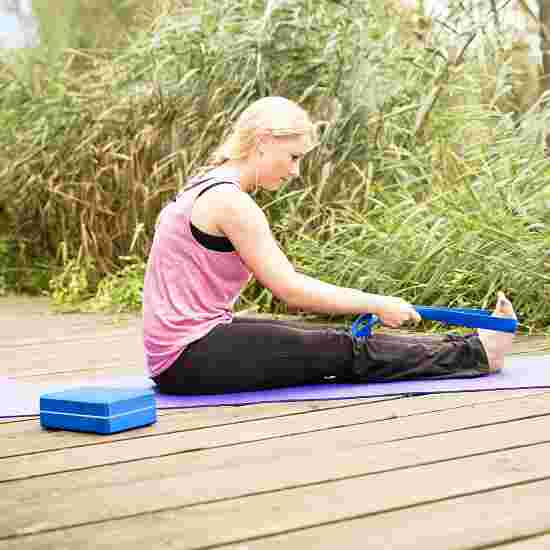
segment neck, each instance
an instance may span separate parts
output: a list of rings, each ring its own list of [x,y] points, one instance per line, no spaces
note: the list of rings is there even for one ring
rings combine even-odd
[[[249,193],[253,191],[257,188],[257,172],[254,164],[247,160],[229,160],[222,166],[237,170],[239,173],[240,184],[243,191]]]

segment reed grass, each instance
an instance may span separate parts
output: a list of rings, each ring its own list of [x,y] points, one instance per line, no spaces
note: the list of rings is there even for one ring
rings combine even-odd
[[[57,61],[40,93],[16,78],[1,80],[0,171],[3,183],[0,199],[12,212],[11,238],[17,243],[21,267],[36,257],[49,258],[54,296],[62,303],[78,304],[95,295],[95,305],[139,309],[139,287],[158,212],[175,194],[185,179],[204,163],[238,114],[254,99],[268,94],[283,95],[301,102],[318,119],[332,118],[318,147],[304,163],[302,178],[272,195],[257,195],[279,241],[299,270],[337,284],[401,296],[415,303],[490,307],[497,289],[505,289],[516,304],[525,330],[537,330],[550,324],[549,164],[541,144],[549,114],[547,109],[528,113],[518,120],[482,105],[479,58],[474,53],[467,57],[459,78],[449,78],[421,133],[415,131],[416,120],[432,89],[450,69],[443,56],[428,50],[413,51],[396,45],[390,21],[362,0],[345,2],[293,0],[266,3],[258,0],[196,0],[191,7],[171,1],[153,6],[163,12],[143,14],[141,31],[119,52],[69,50]],[[243,296],[242,307],[256,306],[263,311],[284,312],[286,308],[253,281]]]

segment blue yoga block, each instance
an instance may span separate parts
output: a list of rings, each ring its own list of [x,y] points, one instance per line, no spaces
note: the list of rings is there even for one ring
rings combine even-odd
[[[40,397],[40,422],[43,427],[105,434],[109,434],[154,423],[157,419],[154,392],[148,389],[131,389],[107,387],[80,387],[54,393],[45,394]]]

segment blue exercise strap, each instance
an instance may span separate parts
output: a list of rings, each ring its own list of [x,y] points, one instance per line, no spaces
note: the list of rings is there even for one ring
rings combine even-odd
[[[423,319],[472,328],[479,328],[497,331],[515,333],[518,323],[516,319],[512,318],[494,317],[488,310],[466,308],[462,309],[424,306],[413,306]],[[367,337],[371,335],[372,329],[380,320],[379,317],[373,314],[364,314],[357,318],[354,322],[351,329],[352,335],[356,337]]]

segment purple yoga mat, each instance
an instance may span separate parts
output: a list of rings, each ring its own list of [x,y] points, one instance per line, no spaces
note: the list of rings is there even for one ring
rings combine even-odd
[[[50,393],[81,386],[103,386],[133,388],[151,388],[153,385],[152,381],[144,376],[123,376],[115,378],[109,377],[94,379],[77,378],[70,382],[56,383],[52,384],[20,382],[10,378],[0,378],[0,417],[9,417],[39,415],[40,410],[39,403],[41,394]]]
[[[315,400],[330,400],[398,395],[418,395],[434,393],[539,388],[550,387],[550,355],[507,356],[505,368],[502,372],[477,378],[472,378],[441,380],[422,380],[365,384],[343,384],[329,383],[278,389],[217,395],[183,396],[156,394],[157,408],[183,408],[228,405],[241,405],[265,402],[281,402]],[[39,414],[39,396],[43,393],[57,391],[81,385],[102,385],[144,388],[153,386],[151,381],[144,376],[96,379],[92,382],[77,380],[70,383],[42,386],[5,379],[0,379],[0,417],[9,417],[33,415]]]

